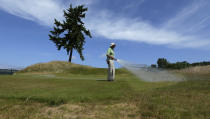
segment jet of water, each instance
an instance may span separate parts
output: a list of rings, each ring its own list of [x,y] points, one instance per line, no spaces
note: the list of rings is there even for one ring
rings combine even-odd
[[[145,81],[153,82],[164,81],[180,81],[184,80],[183,78],[176,76],[173,74],[168,72],[168,71],[156,68],[152,68],[147,66],[148,65],[140,64],[134,64],[123,60],[119,60],[118,58],[117,62],[132,73],[141,79]]]

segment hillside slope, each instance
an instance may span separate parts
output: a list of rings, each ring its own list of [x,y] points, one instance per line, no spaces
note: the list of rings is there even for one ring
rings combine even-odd
[[[19,73],[63,73],[80,74],[96,74],[103,75],[107,73],[107,69],[105,68],[97,68],[89,66],[76,64],[62,61],[51,61],[53,62],[44,63],[40,63],[29,66],[26,68],[18,72]],[[117,69],[116,72],[119,73],[127,74],[129,72],[124,69]]]

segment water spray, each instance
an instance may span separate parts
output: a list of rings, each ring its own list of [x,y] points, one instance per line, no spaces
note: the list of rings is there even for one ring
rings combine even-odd
[[[123,60],[117,59],[116,61],[122,66],[135,75],[142,80],[151,82],[164,81],[180,81],[184,80],[183,78],[176,76],[175,75],[171,73],[166,70],[155,68],[150,67],[144,64],[134,64]]]

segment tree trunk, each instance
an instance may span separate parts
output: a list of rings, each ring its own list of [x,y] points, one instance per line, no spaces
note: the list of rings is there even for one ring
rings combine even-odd
[[[71,48],[69,58],[69,59],[70,64],[72,60],[73,48]]]

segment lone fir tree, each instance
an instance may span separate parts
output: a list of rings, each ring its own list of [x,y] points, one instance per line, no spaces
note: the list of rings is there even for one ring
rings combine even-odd
[[[70,6],[71,7],[66,10],[64,10],[64,14],[65,20],[64,20],[61,22],[56,19],[55,18],[54,25],[55,23],[54,30],[49,32],[51,32],[51,34],[49,34],[50,40],[54,42],[55,43],[58,50],[61,50],[61,48],[65,49],[67,51],[67,55],[69,55],[69,62],[73,61],[72,60],[73,49],[74,50],[76,50],[79,54],[82,61],[84,60],[83,52],[82,52],[84,49],[85,39],[85,35],[86,35],[91,38],[92,38],[90,31],[85,28],[84,23],[82,20],[86,16],[85,12],[89,9],[87,8],[86,8],[82,5],[76,6],[74,9],[71,4]]]

